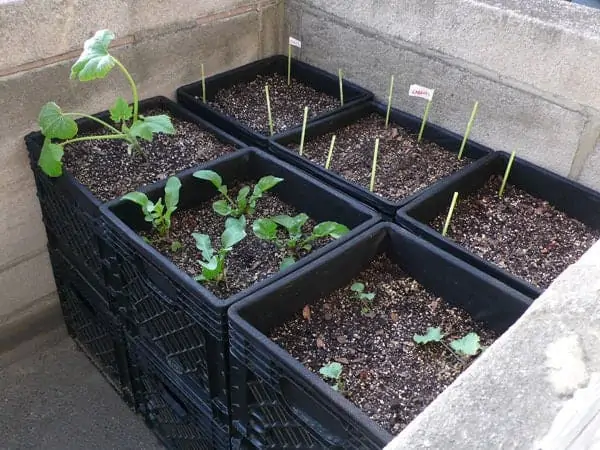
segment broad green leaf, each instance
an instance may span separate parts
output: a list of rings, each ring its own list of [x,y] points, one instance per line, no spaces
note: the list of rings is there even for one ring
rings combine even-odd
[[[280,265],[280,270],[283,270],[292,265],[295,264],[296,260],[292,257],[290,256],[283,259]]]
[[[49,138],[64,139],[62,140],[74,138],[78,131],[78,127],[75,121],[70,117],[64,115],[60,107],[55,102],[48,102],[41,108],[38,118],[38,123],[43,135]]]
[[[245,211],[245,210],[248,205],[248,197],[250,190],[249,186],[244,186],[238,193],[236,201],[238,206],[239,211]]]
[[[104,78],[111,70],[115,64],[114,58],[109,54],[108,49],[110,42],[115,38],[115,34],[109,30],[98,30],[93,37],[85,41],[83,51],[79,58],[71,69],[71,79],[77,78],[81,81],[89,81],[100,78]]]
[[[165,188],[165,203],[168,209],[174,211],[178,204],[179,200],[179,194],[181,186],[181,182],[178,178],[173,176],[168,179]]]
[[[205,234],[196,233],[192,233],[192,237],[195,239],[197,248],[201,253],[205,261],[210,261],[214,254],[214,250],[209,236]]]
[[[319,372],[322,376],[329,379],[338,380],[341,376],[343,369],[343,365],[337,362],[333,362],[320,368]]]
[[[245,230],[246,226],[246,219],[243,215],[238,218],[231,217],[226,219],[225,226],[226,230],[228,228],[235,227],[240,229]]]
[[[482,348],[480,344],[480,338],[478,334],[473,331],[462,338],[455,340],[450,343],[450,347],[460,355],[469,356],[475,356]]]
[[[125,121],[131,118],[133,113],[133,109],[127,102],[124,98],[118,97],[113,105],[109,111],[110,115],[112,121],[117,123]]]
[[[227,216],[231,214],[232,213],[232,209],[228,202],[225,200],[219,200],[213,203],[213,210],[218,214],[222,216]]]
[[[221,176],[217,173],[211,170],[201,170],[194,172],[193,177],[203,180],[210,181],[218,190],[222,185],[222,180]]]
[[[270,241],[275,239],[277,235],[277,230],[278,226],[273,220],[265,218],[255,220],[252,227],[254,233],[257,237],[261,239]]]
[[[215,272],[219,265],[219,262],[218,257],[214,256],[207,262],[203,262],[201,261],[199,262],[201,266],[209,272]]]
[[[129,132],[132,136],[141,138],[147,141],[152,141],[153,135],[157,133],[174,134],[175,131],[170,119],[167,115],[160,115],[158,116],[142,117],[130,126]]]
[[[221,243],[222,247],[227,249],[231,248],[238,243],[243,240],[246,236],[246,232],[244,228],[238,225],[232,225],[227,227],[221,236]]]
[[[286,215],[279,215],[272,218],[273,221],[287,229],[291,234],[298,234],[303,226],[308,221],[309,217],[303,213],[301,213],[293,217]]]
[[[329,221],[320,223],[314,227],[312,237],[316,238],[320,238],[328,236],[337,239],[342,236],[346,234],[350,231],[345,225],[334,222]]]
[[[352,285],[350,289],[355,292],[360,293],[361,293],[364,291],[365,287],[364,283],[358,282],[353,284]]]
[[[57,144],[53,144],[50,138],[45,138],[38,162],[38,164],[45,174],[51,177],[58,177],[62,175],[62,158],[64,154],[64,150],[62,146]]]
[[[283,179],[269,175],[269,176],[262,177],[258,182],[256,186],[260,189],[261,193],[263,193],[271,189],[276,185],[283,181]]]
[[[123,196],[121,199],[131,201],[139,205],[143,208],[144,212],[152,212],[154,205],[152,202],[150,202],[146,194],[138,192],[132,192]],[[152,208],[148,209],[149,206],[152,206]]]
[[[441,327],[432,328],[434,327],[429,327],[426,334],[422,335],[415,334],[413,337],[413,341],[418,344],[426,344],[432,342],[441,342],[444,335],[441,331]]]

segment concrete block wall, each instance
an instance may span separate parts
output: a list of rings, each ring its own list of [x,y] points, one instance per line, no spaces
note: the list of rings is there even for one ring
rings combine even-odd
[[[117,1],[63,0],[55,3],[42,0],[1,0],[0,5],[0,100],[2,107],[0,115],[0,256],[0,329],[8,329],[26,315],[34,315],[37,308],[56,308],[55,288],[46,250],[46,239],[32,177],[23,140],[24,135],[37,128],[36,121],[40,106],[52,99],[68,109],[92,113],[108,108],[118,94],[128,94],[128,86],[117,70],[105,80],[84,83],[69,80],[70,67],[81,51],[83,42],[99,28],[113,29],[118,34],[113,51],[128,68],[137,82],[142,98],[157,95],[172,96],[177,86],[199,79],[200,63],[204,63],[208,74],[219,72],[276,53],[280,47],[279,39],[282,28],[282,4],[280,0],[222,0],[218,2],[207,0],[135,0]],[[0,350],[3,336],[0,332]]]

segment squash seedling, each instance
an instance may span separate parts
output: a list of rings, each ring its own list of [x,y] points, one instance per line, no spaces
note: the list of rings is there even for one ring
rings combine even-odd
[[[66,145],[78,142],[97,140],[122,140],[128,144],[127,151],[130,156],[133,152],[143,154],[139,139],[151,141],[156,133],[174,134],[175,130],[168,115],[144,116],[139,114],[139,99],[137,87],[131,75],[122,63],[108,52],[108,46],[115,36],[114,32],[107,30],[100,30],[91,38],[85,41],[83,52],[72,67],[70,76],[84,82],[104,78],[116,66],[122,71],[130,85],[133,101],[131,106],[124,98],[118,97],[110,110],[110,116],[115,125],[121,124],[121,130],[96,117],[78,112],[65,112],[54,102],[48,102],[42,108],[38,117],[38,123],[41,131],[45,138],[38,162],[38,164],[44,173],[51,177],[59,177],[62,173],[64,149]],[[78,127],[74,118],[83,117],[102,125],[110,134],[77,137]]]
[[[365,284],[361,282],[357,282],[351,285],[350,289],[353,293],[355,299],[361,303],[361,314],[366,315],[371,313],[373,305],[373,300],[375,297],[375,292],[365,292]]]
[[[333,380],[334,384],[332,385],[332,389],[339,392],[343,392],[344,388],[343,378],[342,377],[343,367],[341,363],[337,362],[333,362],[328,364],[321,367],[319,371],[320,375],[327,380]]]
[[[161,197],[156,203],[152,202],[144,193],[138,192],[132,192],[123,196],[122,199],[133,202],[140,206],[143,213],[145,221],[151,223],[154,230],[159,234],[160,238],[168,238],[168,234],[171,226],[171,217],[173,213],[177,208],[181,183],[177,177],[170,177],[165,186],[164,204]],[[177,251],[177,243],[173,242],[172,251]]]
[[[203,258],[197,262],[202,266],[202,272],[194,280],[201,282],[220,282],[226,280],[226,260],[227,256],[232,250],[234,246],[243,240],[246,236],[246,221],[244,215],[237,219],[231,217],[226,220],[225,229],[220,238],[220,248],[214,250],[209,236],[205,234],[193,233],[192,235],[196,242],[196,248],[200,251]]]
[[[308,252],[312,251],[314,241],[321,238],[329,237],[336,239],[348,233],[349,229],[345,226],[336,222],[328,221],[317,224],[309,234],[304,233],[302,229],[308,220],[308,215],[301,213],[293,217],[286,215],[281,215],[270,218],[263,218],[255,220],[252,227],[254,234],[259,238],[274,243],[278,248],[286,250],[287,255],[280,264],[280,269],[282,270],[296,262],[299,252],[304,251]],[[277,234],[279,225],[287,231],[287,238],[281,240]]]
[[[443,339],[445,336],[440,327],[429,327],[425,335],[414,334],[413,341],[419,345],[423,345],[431,343],[440,343],[456,357],[461,363],[466,362],[460,357],[470,357],[475,356],[485,348],[480,343],[480,338],[478,334],[474,332],[470,332],[462,338],[451,341],[449,345],[445,343]]]
[[[222,216],[232,216],[238,218],[244,215],[251,216],[255,211],[257,201],[262,198],[263,194],[284,180],[270,175],[261,178],[253,189],[252,194],[250,194],[250,187],[244,185],[239,191],[235,201],[228,195],[228,187],[223,184],[222,177],[217,173],[211,170],[200,170],[192,174],[195,178],[211,182],[224,198],[213,203],[213,210],[218,214]]]

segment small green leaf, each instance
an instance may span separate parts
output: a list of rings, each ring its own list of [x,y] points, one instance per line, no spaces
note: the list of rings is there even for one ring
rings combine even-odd
[[[284,227],[291,234],[299,234],[302,228],[309,218],[306,214],[301,213],[293,217],[286,215],[280,215],[272,217],[272,220],[276,223]]]
[[[115,60],[108,52],[108,48],[111,41],[115,38],[115,34],[109,30],[98,30],[93,37],[85,41],[83,51],[79,58],[71,69],[71,79],[78,77],[80,81],[88,81],[105,77],[115,65]]]
[[[243,216],[239,219],[243,219],[244,226],[243,226],[233,218],[228,219],[225,230],[221,236],[221,242],[222,248],[228,249],[232,247],[241,241],[246,237],[245,224],[245,219]]]
[[[361,293],[364,291],[365,287],[364,283],[358,282],[353,284],[352,285],[350,289],[355,292],[360,293]]]
[[[343,365],[337,362],[333,362],[320,368],[319,372],[322,376],[329,379],[338,380],[341,376],[343,369]]]
[[[460,355],[469,356],[475,356],[482,348],[480,344],[480,338],[478,334],[473,331],[462,338],[455,340],[450,343],[450,347]]]
[[[130,135],[141,138],[147,141],[152,141],[153,135],[157,133],[174,134],[175,130],[168,115],[159,115],[155,116],[144,117],[140,116],[139,120],[132,124],[129,130]]]
[[[181,182],[178,178],[173,176],[168,179],[165,188],[165,203],[168,209],[174,211],[178,205],[179,199],[179,194],[181,186]]]
[[[203,180],[210,181],[218,190],[223,185],[221,176],[217,173],[211,170],[201,170],[194,172],[193,177]]]
[[[361,299],[367,300],[368,301],[372,301],[375,297],[375,293],[371,292],[372,293],[361,293]]]
[[[245,211],[247,206],[248,206],[248,197],[250,190],[249,186],[244,186],[238,193],[236,201],[237,203],[238,209],[241,211]]]
[[[296,262],[295,258],[289,256],[285,258],[284,258],[281,263],[280,266],[280,270],[283,270],[291,266]]]
[[[78,133],[78,127],[75,121],[70,117],[64,115],[60,107],[55,102],[48,102],[41,108],[38,118],[38,124],[43,135],[48,138],[64,139],[71,139]]]
[[[150,202],[146,194],[138,192],[132,192],[123,196],[121,199],[131,201],[139,205],[143,208],[145,212],[150,212],[148,209],[149,205],[155,206],[152,202]]]
[[[173,241],[171,244],[171,251],[175,253],[175,252],[179,251],[183,247],[181,243],[182,242],[177,241]]]
[[[227,201],[225,200],[219,200],[213,203],[213,210],[218,214],[222,216],[226,216],[230,215],[233,212],[231,207]]]
[[[109,111],[110,115],[112,121],[117,123],[125,121],[131,118],[133,113],[133,109],[127,102],[124,98],[118,97],[113,105]]]
[[[278,184],[283,181],[283,179],[269,175],[269,176],[262,177],[258,182],[256,186],[260,189],[261,193],[263,193],[271,189]]]
[[[316,238],[320,238],[328,236],[337,239],[342,236],[346,234],[350,231],[345,225],[334,222],[329,221],[320,223],[314,227],[312,237]]]
[[[254,233],[258,238],[269,241],[275,240],[277,235],[277,224],[273,220],[265,218],[255,220],[252,227]]]
[[[246,219],[243,215],[238,218],[231,217],[226,219],[225,225],[225,229],[233,227],[236,227],[240,229],[245,230],[246,226]]]
[[[38,162],[38,164],[45,174],[51,177],[58,177],[62,175],[62,158],[64,154],[64,150],[62,146],[57,144],[53,144],[50,138],[45,138]]]
[[[413,341],[418,344],[426,344],[432,342],[441,342],[444,335],[441,331],[441,327],[432,328],[434,327],[429,327],[425,335],[421,335],[415,334],[413,337]]]
[[[196,233],[192,233],[192,236],[195,240],[197,249],[201,251],[202,256],[205,261],[210,261],[214,254],[214,250],[209,236],[205,234]]]
[[[206,262],[199,261],[201,262],[199,262],[201,266],[205,269],[204,274],[206,277],[206,271],[210,272],[216,272],[219,265],[219,260],[217,256],[213,256]],[[206,278],[210,279],[213,277],[210,275]]]

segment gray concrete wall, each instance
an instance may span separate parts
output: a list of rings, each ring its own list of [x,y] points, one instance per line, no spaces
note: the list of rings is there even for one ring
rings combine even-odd
[[[0,104],[0,227],[0,325],[14,326],[20,316],[32,314],[36,307],[56,307],[56,302],[51,300],[55,288],[45,247],[46,239],[32,177],[23,140],[25,134],[37,128],[36,120],[40,107],[52,99],[66,108],[93,113],[108,107],[118,93],[129,93],[127,83],[116,73],[105,80],[85,84],[69,80],[70,67],[79,54],[84,40],[100,28],[109,28],[118,33],[114,52],[130,70],[138,84],[142,98],[160,94],[172,96],[176,87],[199,79],[200,63],[204,63],[208,74],[218,72],[276,53],[280,47],[280,32],[282,28],[282,3],[278,0],[176,0],[137,0],[117,1],[65,0],[58,2],[39,0],[0,1]]]
[[[600,63],[600,11],[558,0],[290,0],[286,3],[286,32],[302,40],[303,46],[298,58],[332,71],[343,68],[348,77],[374,91],[380,99],[386,99],[390,75],[394,73],[396,81],[394,105],[419,116],[424,112],[424,100],[407,97],[409,84],[417,83],[437,90],[429,120],[459,133],[464,132],[474,101],[481,103],[471,138],[496,149],[517,152],[522,157],[600,190],[600,150],[596,147],[600,130],[600,76],[596,70]]]

